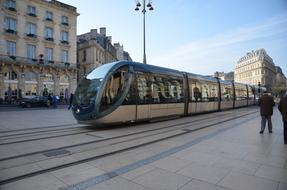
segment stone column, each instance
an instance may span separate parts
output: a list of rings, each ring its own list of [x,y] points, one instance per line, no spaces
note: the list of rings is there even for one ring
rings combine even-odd
[[[43,81],[44,77],[42,73],[39,73],[37,76],[37,95],[38,95],[42,96],[43,94],[43,89],[44,91],[43,86]]]
[[[18,74],[19,78],[18,89],[18,93],[20,89],[21,91],[21,96],[22,98],[25,94],[25,90],[26,92],[25,87],[25,72],[19,72],[19,76]]]
[[[58,75],[54,75],[54,94],[56,95],[60,95],[59,83],[60,81],[60,74],[56,74]]]
[[[3,66],[0,65],[0,99],[4,100],[5,90],[4,79],[4,75]]]

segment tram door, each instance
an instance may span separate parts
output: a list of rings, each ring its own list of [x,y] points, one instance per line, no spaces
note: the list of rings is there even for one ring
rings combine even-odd
[[[136,116],[136,120],[142,120],[149,119],[150,117],[150,101],[151,97],[150,92],[150,86],[148,80],[148,75],[147,75],[143,73],[138,73],[136,74],[137,88],[137,101]]]

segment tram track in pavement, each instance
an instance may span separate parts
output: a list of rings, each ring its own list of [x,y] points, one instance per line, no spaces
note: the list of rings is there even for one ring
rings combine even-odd
[[[188,129],[195,122],[188,122],[190,124],[185,125],[187,122],[182,123],[178,123],[178,128],[169,130],[165,132],[161,131],[152,135],[146,134],[142,136],[143,140],[141,141],[138,137],[134,137],[130,139],[126,139],[119,142],[114,142],[109,144],[109,146],[122,144],[127,143],[128,144],[132,144],[132,146],[128,145],[121,145],[124,147],[122,148],[117,147],[113,150],[112,148],[110,151],[103,151],[103,153],[99,153],[98,155],[88,156],[78,160],[69,162],[63,164],[57,165],[42,169],[30,172],[20,175],[5,179],[0,181],[0,185],[11,183],[16,181],[34,176],[45,173],[61,169],[80,164],[109,156],[115,154],[123,152],[134,149],[151,144],[165,140],[183,135],[190,133],[210,127],[230,121],[231,121],[247,116],[251,115],[258,112],[248,112],[250,113],[245,113],[234,116],[228,117],[219,121],[211,122],[207,124],[199,125],[201,122],[198,123],[199,127]],[[84,154],[84,152],[79,152],[76,154]],[[206,119],[202,121],[206,123]],[[155,130],[160,130],[159,128]],[[168,126],[171,127],[173,126]]]
[[[193,124],[199,121],[200,121],[205,122],[209,120],[214,120],[214,116],[213,115],[208,117],[203,118],[205,120],[203,121],[202,120],[202,118],[197,118],[197,119],[191,121],[178,123],[165,126],[161,127],[157,127],[152,129],[145,130],[145,129],[137,131],[138,132],[132,132],[127,134],[121,135],[105,138],[89,141],[81,143],[73,144],[65,146],[54,148],[46,149],[38,151],[31,152],[14,156],[0,158],[0,162],[3,161],[19,158],[24,157],[30,156],[38,154],[42,154],[54,151],[76,147],[81,146],[102,142],[110,140],[119,139],[124,137],[128,137],[133,135],[142,134],[144,133],[156,131],[169,128],[175,129],[174,126],[176,126],[188,124]],[[96,135],[89,134],[88,131],[84,131],[86,132],[81,132],[77,134],[86,133],[87,136],[88,135],[94,136]],[[57,138],[55,137],[47,137],[43,138],[39,138],[35,140],[41,140],[49,138]],[[29,140],[22,140],[24,141],[14,142],[17,143],[21,143],[31,141]],[[1,144],[0,143],[0,147],[3,146],[8,145],[13,143],[11,143],[3,144],[5,143]],[[220,113],[218,112],[213,112],[215,113],[213,114],[220,115]],[[63,137],[68,135],[59,135],[59,137]],[[98,132],[96,131],[91,131],[93,130],[89,131],[93,133]],[[203,115],[201,116],[205,116],[207,115]],[[99,137],[101,136],[97,136],[95,137]],[[73,134],[72,134],[70,135],[75,135]]]
[[[81,134],[91,132],[95,132],[94,127],[89,125],[70,127],[65,127],[67,126],[71,126],[69,124],[65,125],[60,125],[43,127],[14,130],[0,132],[5,135],[0,135],[0,146],[18,143],[22,143],[32,141],[41,140],[60,137],[65,137],[65,136]],[[56,127],[63,127],[65,128],[56,129],[52,129]],[[25,131],[24,133],[18,133],[22,131]],[[57,133],[62,133],[58,136]],[[48,136],[51,134],[56,134],[54,135]],[[25,132],[29,130],[31,132]],[[78,125],[76,124],[70,124],[73,125]],[[17,139],[15,140],[13,142],[13,139]],[[63,133],[67,133],[68,134],[63,134]],[[19,139],[23,139],[24,140],[19,140]],[[215,112],[218,113],[220,112]],[[158,120],[161,121],[163,120]],[[8,134],[11,133],[13,134]],[[41,136],[43,137],[38,137]]]

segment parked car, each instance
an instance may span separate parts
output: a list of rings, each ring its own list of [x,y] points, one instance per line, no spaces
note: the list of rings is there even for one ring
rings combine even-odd
[[[21,99],[20,104],[23,107],[28,107],[26,108],[41,106],[47,106],[48,97],[44,96],[26,96]]]

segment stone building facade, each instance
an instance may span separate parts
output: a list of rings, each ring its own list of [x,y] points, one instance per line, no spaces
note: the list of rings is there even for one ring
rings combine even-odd
[[[215,72],[214,75],[214,77],[216,77],[222,80],[233,81],[234,81],[234,72],[230,72],[226,73],[222,72]]]
[[[97,67],[101,66],[103,64],[112,62],[120,60],[124,60],[131,59],[128,53],[123,50],[123,46],[118,43],[112,45],[112,36],[106,36],[106,28],[103,27],[99,29],[99,34],[97,29],[91,29],[90,32],[77,36],[77,42],[78,76],[78,81],[86,74],[90,71]]]
[[[65,4],[55,0],[23,0],[19,1],[13,0],[0,0],[0,23],[1,29],[0,34],[0,99],[6,101],[14,101],[26,95],[46,95],[49,93],[58,95],[62,98],[68,98],[70,93],[74,92],[77,84],[76,77],[77,79],[76,54],[76,41],[77,13],[75,7]]]
[[[248,52],[245,56],[241,57],[237,63],[234,74],[234,81],[248,84],[257,85],[260,83],[261,86],[266,86],[267,90],[272,91],[272,87],[273,87],[276,81],[276,68],[271,57],[269,56],[265,50],[266,49],[259,49],[259,50]]]

